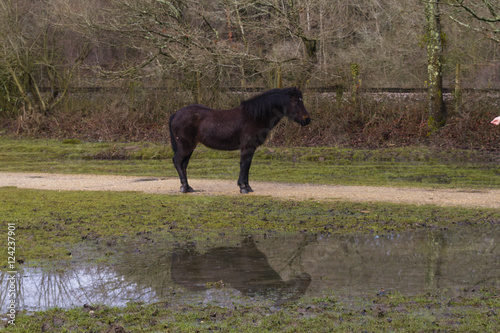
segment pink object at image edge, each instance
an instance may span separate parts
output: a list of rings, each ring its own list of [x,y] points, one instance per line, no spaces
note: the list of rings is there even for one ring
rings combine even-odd
[[[499,125],[500,123],[500,116],[498,117],[497,117],[490,122],[495,125]]]

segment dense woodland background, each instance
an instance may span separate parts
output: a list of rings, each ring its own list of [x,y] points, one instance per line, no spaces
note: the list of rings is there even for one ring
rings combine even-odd
[[[500,49],[498,41],[499,1],[440,1],[443,50],[443,83],[447,117],[445,125],[437,131],[429,131],[427,92],[428,80],[426,16],[424,0],[131,0],[43,0],[0,0],[0,131],[3,135],[78,138],[86,140],[168,140],[167,118],[173,111],[187,104],[200,103],[219,108],[229,108],[260,91],[277,87],[298,86],[303,90],[307,107],[313,118],[311,125],[299,129],[296,124],[284,122],[274,132],[268,144],[275,145],[375,147],[420,144],[446,147],[500,150],[500,129],[488,123],[500,113],[498,104],[500,93]]]

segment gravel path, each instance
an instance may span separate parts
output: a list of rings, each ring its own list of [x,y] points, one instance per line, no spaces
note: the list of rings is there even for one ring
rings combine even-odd
[[[455,206],[500,208],[500,190],[494,189],[477,190],[455,189],[438,189],[404,188],[361,186],[347,186],[254,182],[250,183],[255,192],[249,195],[258,195],[297,200],[306,200],[310,199],[323,200],[342,200],[364,202],[384,202],[422,204],[432,204],[440,206]],[[171,194],[179,194],[180,184],[178,178],[164,178],[98,175],[81,175],[37,173],[0,173],[0,187],[9,186],[24,188],[51,190],[117,191],[136,191],[148,193]],[[198,192],[182,195],[239,195],[239,190],[235,181],[225,180],[214,180],[192,179],[189,184]]]

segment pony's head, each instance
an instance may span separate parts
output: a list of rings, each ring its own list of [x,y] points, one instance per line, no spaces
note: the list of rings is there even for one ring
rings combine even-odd
[[[303,103],[302,92],[297,88],[288,88],[288,94],[289,98],[287,103],[283,109],[283,115],[293,120],[298,123],[302,126],[308,125],[311,121],[310,116],[305,107]]]
[[[273,89],[265,92],[251,99],[242,102],[242,106],[247,113],[256,119],[267,119],[276,117],[280,118],[285,116],[304,126],[309,124],[311,120],[309,115],[303,103],[302,96],[302,92],[297,88],[287,88],[283,89]]]

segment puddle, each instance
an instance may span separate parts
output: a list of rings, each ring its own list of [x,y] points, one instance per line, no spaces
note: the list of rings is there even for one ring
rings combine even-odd
[[[211,247],[207,244],[179,244],[173,241],[156,241],[149,243],[129,243],[120,248],[110,264],[83,264],[75,261],[69,267],[53,269],[24,267],[17,272],[16,289],[18,308],[33,311],[56,307],[64,308],[81,307],[85,304],[104,304],[110,306],[123,306],[130,301],[153,302],[157,301],[211,303],[229,307],[242,302],[266,302],[276,305],[305,296],[313,297],[331,293],[340,297],[351,297],[363,295],[374,295],[381,290],[396,291],[410,295],[439,290],[452,293],[466,286],[500,286],[500,228],[485,230],[437,230],[399,234],[334,236],[302,234],[293,236],[273,235],[255,235],[235,239],[228,237],[225,246]],[[10,299],[6,288],[0,288],[0,305],[4,312]],[[8,273],[2,272],[0,276],[1,285],[8,286]]]

